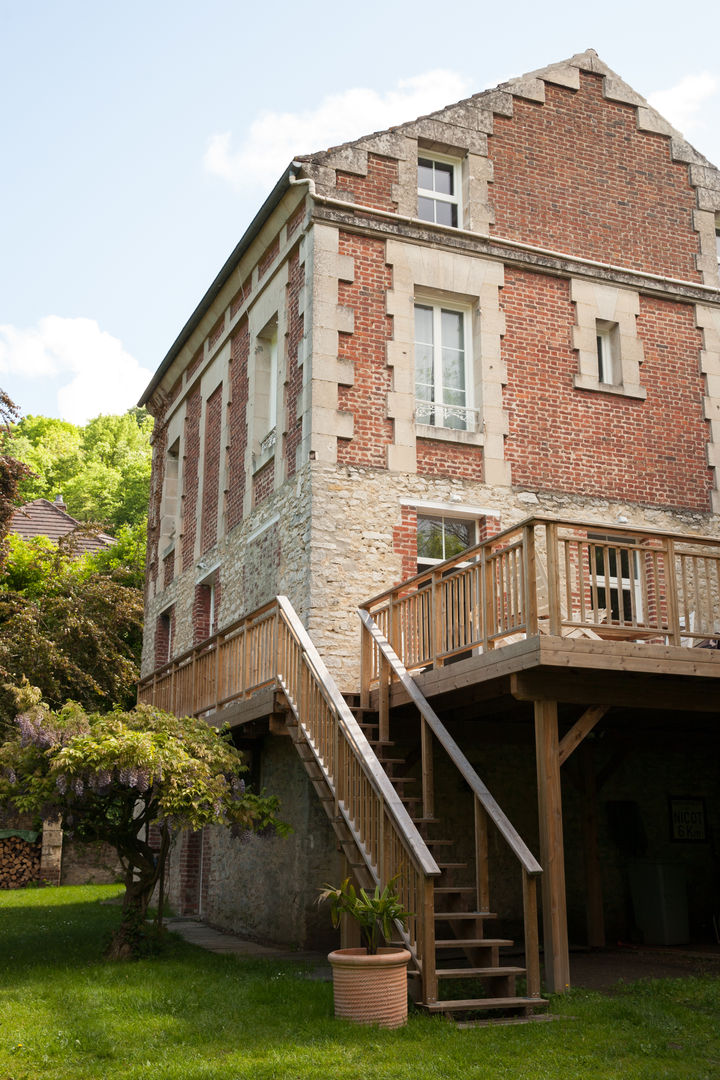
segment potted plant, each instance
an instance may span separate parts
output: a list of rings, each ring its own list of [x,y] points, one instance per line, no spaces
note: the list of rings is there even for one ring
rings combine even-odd
[[[405,928],[411,913],[405,910],[393,888],[394,878],[381,891],[378,885],[371,894],[364,889],[357,890],[347,877],[339,887],[324,884],[318,902],[329,902],[333,925],[337,928],[343,915],[350,916],[359,926],[366,946],[334,950],[328,957],[333,970],[335,1015],[358,1023],[373,1024],[391,1028],[403,1025],[407,1020],[407,964],[412,954],[406,949],[395,946],[384,947],[379,944],[381,937],[389,941],[397,921]]]

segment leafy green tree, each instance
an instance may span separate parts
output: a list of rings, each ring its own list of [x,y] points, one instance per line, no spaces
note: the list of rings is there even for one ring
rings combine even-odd
[[[150,437],[154,421],[144,410],[133,409],[121,415],[100,415],[81,428],[66,421],[40,416],[24,416],[13,428],[13,453],[33,470],[34,477],[23,482],[21,492],[26,501],[42,497],[52,501],[61,494],[71,515],[81,521],[96,523],[113,532],[122,526],[140,523],[147,513],[151,464]]]
[[[28,466],[18,459],[12,439],[12,425],[18,414],[18,409],[5,392],[0,389],[0,431],[2,438],[0,445],[0,567],[4,560],[6,549],[4,539],[8,531],[12,514],[21,500],[19,489],[22,482],[27,480],[30,474]]]
[[[13,451],[19,459],[26,463],[34,475],[24,481],[21,488],[24,502],[43,497],[52,501],[57,494],[63,494],[67,484],[81,467],[81,429],[69,422],[54,418],[30,415],[24,417],[15,425],[12,435]]]
[[[15,727],[0,748],[0,805],[44,816],[60,814],[79,840],[102,840],[115,847],[126,874],[122,921],[107,953],[111,959],[130,955],[137,949],[143,935],[147,910],[154,888],[163,875],[172,828],[196,830],[212,824],[232,825],[243,830],[273,828],[283,833],[289,831],[277,819],[278,800],[248,791],[239,775],[244,771],[242,756],[227,736],[194,718],[177,718],[148,706],[108,714],[88,713],[72,701],[56,712],[43,703],[38,689],[26,685],[16,694],[20,710]],[[160,851],[153,850],[148,839],[149,826],[160,824]]]
[[[136,563],[124,564],[117,553],[115,566],[99,567],[94,556],[77,557],[71,537],[57,545],[42,537],[26,541],[12,535],[8,539],[9,552],[4,574],[0,579],[0,719],[13,715],[13,700],[10,685],[18,686],[24,676],[41,689],[45,699],[55,708],[70,698],[90,709],[107,709],[117,704],[130,707],[135,700],[142,643],[143,604]]]

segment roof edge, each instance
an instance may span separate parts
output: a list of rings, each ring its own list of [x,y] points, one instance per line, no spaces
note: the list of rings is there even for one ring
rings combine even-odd
[[[288,165],[225,262],[206,292],[183,327],[137,403],[139,407],[145,406],[169,369],[180,351],[198,325],[213,301],[229,279],[241,256],[260,232],[266,220],[277,206],[290,186],[291,177],[295,177],[297,165],[293,159]]]

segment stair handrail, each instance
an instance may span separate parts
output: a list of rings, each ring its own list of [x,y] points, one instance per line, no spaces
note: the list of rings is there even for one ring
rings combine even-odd
[[[367,611],[358,607],[360,619],[433,732],[487,812],[501,834],[528,874],[535,876],[542,873],[542,868],[447,729],[422,693],[402,662]]]
[[[276,599],[281,616],[300,646],[310,667],[314,672],[320,691],[333,709],[344,732],[362,762],[364,770],[372,782],[416,859],[419,869],[427,876],[437,876],[442,873],[378,759],[302,623],[286,595],[278,595]]]
[[[476,772],[431,706],[380,629],[365,609],[357,608],[364,629],[368,632],[390,669],[396,676],[418,709],[423,721],[432,732],[471,789],[475,798],[476,846],[476,860],[481,861],[477,850],[478,818],[484,813],[493,823],[520,863],[522,880],[525,957],[528,997],[539,998],[541,993],[537,897],[537,882],[542,872],[542,868]],[[488,902],[487,859],[486,853],[484,870],[476,867],[478,902]],[[484,819],[480,827],[486,843],[486,824]],[[427,742],[424,729],[421,741],[424,749]]]

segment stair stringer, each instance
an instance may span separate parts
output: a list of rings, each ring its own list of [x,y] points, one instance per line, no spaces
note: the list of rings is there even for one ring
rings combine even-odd
[[[288,599],[278,595],[277,682],[293,718],[293,742],[324,807],[331,824],[361,886],[387,885],[391,880],[404,907],[413,913],[406,928],[396,927],[422,979],[422,999],[429,1003],[436,1000],[433,891],[433,881],[441,872]]]

